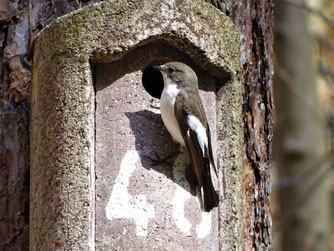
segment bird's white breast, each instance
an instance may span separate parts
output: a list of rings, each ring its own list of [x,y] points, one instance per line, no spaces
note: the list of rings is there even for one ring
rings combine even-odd
[[[174,107],[176,99],[177,96],[180,90],[178,89],[176,84],[169,82],[170,83],[166,83],[161,96],[161,101],[160,108],[163,121],[166,127],[172,136],[174,140],[184,146],[184,141],[180,131],[178,123],[175,117],[174,111]]]

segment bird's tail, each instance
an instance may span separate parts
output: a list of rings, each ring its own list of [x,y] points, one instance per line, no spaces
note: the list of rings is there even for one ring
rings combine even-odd
[[[202,194],[202,196],[203,210],[207,212],[211,211],[213,208],[218,206],[219,204],[219,198],[218,194],[214,188],[211,177],[210,170],[210,165],[209,160],[205,161],[204,162],[206,166],[205,166],[202,178],[203,186],[201,190]]]
[[[204,210],[207,212],[211,211],[214,207],[217,207],[219,203],[219,199],[218,195],[213,186],[212,181],[210,175],[209,177],[205,175],[203,178],[203,200]]]

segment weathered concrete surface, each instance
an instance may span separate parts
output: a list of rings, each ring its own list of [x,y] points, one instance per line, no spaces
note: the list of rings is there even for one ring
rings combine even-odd
[[[184,52],[199,67],[205,70],[218,79],[230,80],[217,93],[222,109],[218,109],[218,127],[221,131],[218,136],[218,146],[223,150],[217,154],[218,164],[224,171],[223,184],[225,188],[224,199],[219,213],[220,231],[220,248],[224,250],[242,249],[242,154],[243,137],[241,115],[241,86],[238,78],[239,66],[239,39],[229,19],[213,7],[198,0],[171,1],[147,0],[132,0],[112,2],[108,1],[75,12],[58,20],[42,32],[35,42],[32,100],[31,131],[31,199],[30,222],[30,250],[85,250],[94,248],[94,190],[95,186],[94,151],[94,90],[90,64],[100,62],[109,62],[120,59],[136,47],[151,43],[156,40],[162,40]]]
[[[200,206],[195,196],[195,188],[187,153],[179,154],[165,163],[155,164],[146,157],[156,158],[154,151],[161,156],[168,156],[175,152],[179,146],[173,142],[161,119],[158,99],[153,99],[144,89],[141,81],[143,72],[139,71],[160,58],[160,63],[173,60],[183,61],[192,67],[196,72],[199,79],[200,93],[206,112],[211,131],[213,147],[216,154],[217,150],[216,115],[216,88],[215,79],[193,65],[187,56],[165,44],[152,43],[133,50],[122,59],[108,64],[97,64],[96,69],[96,145],[95,149],[96,169],[96,250],[218,250],[219,243],[218,232],[218,209],[213,210],[210,214],[201,212]],[[223,192],[222,183],[219,190]]]

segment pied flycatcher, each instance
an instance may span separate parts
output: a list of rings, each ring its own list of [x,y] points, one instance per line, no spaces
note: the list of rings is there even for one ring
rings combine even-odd
[[[163,74],[164,88],[162,92],[160,108],[163,121],[166,127],[172,136],[174,140],[186,148],[190,157],[191,163],[197,182],[197,186],[199,187],[202,209],[208,212],[219,205],[219,200],[218,195],[213,186],[210,171],[210,163],[216,175],[217,173],[213,158],[210,132],[206,117],[198,91],[198,80],[194,71],[188,66],[179,62],[172,62],[159,66],[152,66]]]

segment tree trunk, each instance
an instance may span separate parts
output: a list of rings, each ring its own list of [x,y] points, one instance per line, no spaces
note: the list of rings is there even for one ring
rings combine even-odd
[[[273,121],[272,112],[273,106],[272,87],[273,65],[273,2],[270,0],[260,1],[262,0],[244,1],[241,2],[229,0],[222,1],[212,0],[211,2],[221,9],[231,17],[241,35],[241,63],[244,88],[244,110],[245,132],[245,140],[246,156],[244,170],[244,213],[245,235],[245,250],[272,250],[272,242],[270,206],[271,182],[270,177],[271,149],[273,133]]]
[[[0,219],[0,250],[27,250],[29,241],[28,237],[29,215],[29,112],[30,87],[29,83],[31,75],[30,67],[33,39],[38,32],[57,17],[97,1],[73,1],[67,0],[44,1],[40,0],[18,1],[19,0],[0,2],[0,71],[1,81],[0,92],[1,103],[0,107],[1,115],[0,160],[1,164],[0,175],[0,192],[1,196]],[[244,91],[245,148],[244,183],[245,194],[244,199],[245,210],[243,219],[245,227],[245,250],[271,250],[270,185],[269,165],[271,157],[272,119],[272,88],[271,81],[273,72],[272,55],[273,25],[272,0],[258,0],[237,2],[230,0],[212,0],[211,3],[231,17],[241,35],[242,49],[241,60]]]

